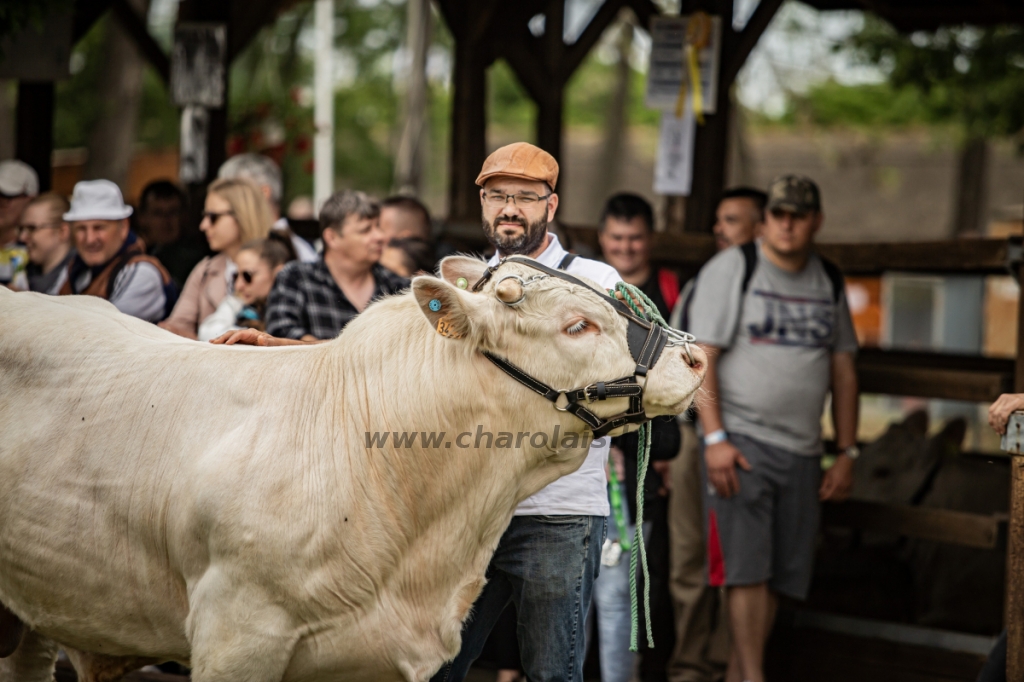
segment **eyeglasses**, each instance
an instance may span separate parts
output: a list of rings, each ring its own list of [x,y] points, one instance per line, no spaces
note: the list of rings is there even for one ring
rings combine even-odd
[[[234,278],[235,282],[240,276],[246,284],[252,284],[253,279],[255,273],[248,271],[239,271],[235,273]]]
[[[492,206],[505,206],[510,198],[516,206],[523,208],[531,207],[538,202],[549,198],[553,193],[541,196],[531,192],[527,192],[516,194],[507,194],[500,192],[487,192],[484,196],[485,201]]]
[[[62,223],[58,222],[52,222],[50,223],[45,223],[37,225],[31,224],[24,224],[17,227],[18,234],[26,233],[31,235],[40,230],[59,227]]]
[[[211,225],[215,225],[220,218],[226,215],[234,215],[233,211],[216,212],[208,211],[203,211],[202,216],[203,220],[209,219]]]

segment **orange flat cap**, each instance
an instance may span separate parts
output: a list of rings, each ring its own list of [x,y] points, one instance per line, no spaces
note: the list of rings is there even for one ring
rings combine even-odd
[[[476,181],[477,185],[482,187],[487,179],[494,176],[502,176],[544,182],[554,191],[559,173],[558,163],[549,153],[529,143],[519,142],[499,148],[488,156]]]

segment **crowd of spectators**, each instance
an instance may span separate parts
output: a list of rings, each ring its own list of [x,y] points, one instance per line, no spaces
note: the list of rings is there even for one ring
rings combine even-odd
[[[617,437],[606,455],[607,536],[588,525],[580,537],[600,534],[600,573],[592,585],[601,668],[604,682],[643,680],[755,682],[763,681],[763,654],[780,596],[805,599],[810,581],[819,501],[846,496],[856,455],[857,387],[852,365],[856,342],[840,274],[814,252],[813,240],[824,218],[817,186],[807,178],[783,176],[767,189],[735,188],[724,193],[717,207],[714,234],[719,253],[690,282],[651,261],[656,219],[649,203],[635,194],[617,194],[606,201],[596,238],[605,264],[574,256],[561,247],[555,228],[557,164],[539,149],[521,143],[491,155],[479,179],[485,235],[500,255],[525,252],[554,267],[637,285],[672,326],[690,331],[710,349],[705,391],[697,416],[654,420],[651,464],[645,480],[637,480],[635,434]],[[171,180],[147,184],[133,209],[113,182],[92,179],[77,183],[70,199],[51,192],[41,194],[34,170],[18,161],[0,161],[0,285],[54,295],[85,294],[105,298],[122,311],[185,337],[206,342],[232,330],[254,329],[278,339],[309,343],[332,339],[376,298],[403,290],[413,275],[433,272],[439,255],[451,250],[437,243],[431,216],[422,203],[404,195],[379,201],[356,189],[336,192],[319,208],[314,244],[292,229],[313,224],[312,202],[299,197],[282,217],[283,186],[280,168],[266,156],[245,153],[227,160],[206,193],[199,229],[206,244],[185,240],[188,195]],[[517,679],[521,669],[565,663],[552,660],[521,665],[517,639],[536,649],[539,622],[516,628],[514,609],[532,599],[514,575],[524,558],[504,538],[489,572],[491,590],[508,582],[509,595],[478,601],[462,655],[442,673],[457,680],[490,637],[504,639],[501,680]],[[639,486],[646,492],[643,531],[650,553],[652,606],[658,640],[672,632],[675,642],[660,655],[630,653],[629,552],[638,513],[633,504]],[[822,475],[820,416],[829,391],[841,454],[835,465]],[[525,544],[560,498],[553,497],[519,512],[508,532]],[[596,498],[577,518],[587,518],[606,502]],[[583,618],[591,597],[584,595]]]

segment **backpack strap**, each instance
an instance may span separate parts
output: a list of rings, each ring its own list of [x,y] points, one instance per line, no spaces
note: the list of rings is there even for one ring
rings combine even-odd
[[[557,269],[565,271],[573,261],[577,258],[577,254],[567,253],[563,258],[559,264]]]
[[[741,288],[741,296],[746,293],[758,262],[757,245],[756,241],[745,242],[740,248],[744,258],[744,271]]]
[[[839,304],[840,297],[845,288],[845,282],[844,277],[840,269],[831,261],[819,255],[821,261],[825,272],[831,283],[833,292],[833,303]]]

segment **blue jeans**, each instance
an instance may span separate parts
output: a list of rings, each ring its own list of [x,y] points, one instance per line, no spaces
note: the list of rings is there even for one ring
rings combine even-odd
[[[503,535],[487,570],[487,583],[463,626],[461,652],[431,679],[437,682],[462,682],[472,663],[478,658],[495,623],[510,601],[515,603],[518,615],[517,633],[524,671],[530,682],[582,682],[586,618],[596,577],[600,568],[600,552],[606,529],[606,518],[597,516],[516,516]]]
[[[601,682],[629,682],[639,655],[629,651],[631,632],[631,604],[629,586],[629,569],[631,552],[623,552],[618,564],[614,566],[602,566],[600,577],[595,581],[594,598],[597,609],[597,629],[600,645]],[[608,538],[616,540],[619,535],[613,514],[609,518]],[[627,532],[632,543],[635,526],[627,523]],[[649,523],[644,523],[645,539],[649,536]],[[624,511],[628,516],[629,510],[627,505]]]

